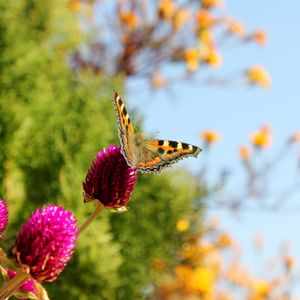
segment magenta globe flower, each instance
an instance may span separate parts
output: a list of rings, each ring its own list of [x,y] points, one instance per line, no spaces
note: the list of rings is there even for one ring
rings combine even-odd
[[[92,163],[85,180],[83,184],[85,202],[96,200],[100,201],[104,207],[119,209],[125,208],[130,199],[134,187],[136,183],[137,175],[136,171],[128,165],[121,152],[120,153],[121,147],[112,145],[101,151],[100,150],[95,159]]]
[[[19,290],[22,291],[30,293],[35,294],[36,292],[34,284],[34,281],[31,279],[29,279],[19,287]],[[8,269],[7,272],[7,274],[10,280],[16,276],[17,272]]]
[[[0,237],[3,237],[3,232],[6,228],[8,223],[8,211],[6,203],[3,199],[0,199]]]
[[[16,258],[18,263],[28,268],[31,276],[37,280],[53,281],[61,273],[72,256],[77,238],[78,234],[78,230],[75,217],[63,208],[55,205],[50,205],[42,208],[41,210],[37,209],[22,227],[17,237],[13,250],[13,254]]]

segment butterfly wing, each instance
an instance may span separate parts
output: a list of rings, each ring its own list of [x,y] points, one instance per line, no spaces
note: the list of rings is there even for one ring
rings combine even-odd
[[[122,147],[122,152],[128,164],[132,166],[133,164],[133,153],[131,148],[132,148],[134,136],[134,128],[124,104],[121,99],[117,92],[113,92],[113,101],[114,103],[118,121],[119,128],[118,129],[119,136]]]
[[[124,104],[118,94],[114,91],[113,96],[113,101],[115,105],[119,127],[119,136],[122,147],[122,152],[128,164],[137,170],[143,173],[159,173],[163,169],[186,157],[192,156],[196,157],[202,151],[199,147],[186,143],[168,140],[144,139],[142,135],[134,132],[134,128]]]
[[[203,150],[198,147],[193,145],[181,142],[166,140],[145,139],[141,148],[139,161],[136,164],[136,170],[145,173],[159,173],[163,169],[170,166],[180,160],[186,157],[192,156],[196,157]]]

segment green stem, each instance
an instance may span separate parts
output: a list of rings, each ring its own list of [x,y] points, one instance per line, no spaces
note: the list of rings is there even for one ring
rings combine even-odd
[[[28,274],[23,272],[20,272],[13,278],[4,284],[0,289],[0,300],[5,300],[12,296],[15,291],[24,283],[29,279],[32,277]]]
[[[78,231],[78,235],[79,235],[93,222],[100,213],[101,212],[103,208],[102,204],[100,204],[100,202],[96,200],[96,208],[95,210],[85,222],[80,228]]]

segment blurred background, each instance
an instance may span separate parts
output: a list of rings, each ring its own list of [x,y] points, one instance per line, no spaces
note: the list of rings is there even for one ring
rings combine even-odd
[[[127,213],[103,212],[79,239],[75,254],[67,267],[56,281],[45,285],[51,299],[120,299],[220,299],[275,300],[300,299],[298,263],[300,250],[298,231],[300,209],[299,198],[299,94],[298,79],[300,42],[298,20],[299,4],[294,1],[274,4],[270,1],[237,2],[232,0],[156,1],[132,0],[59,0],[0,1],[0,197],[7,201],[10,214],[9,225],[6,235],[11,241],[31,212],[47,203],[60,204],[75,214],[81,225],[93,210],[92,205],[83,204],[82,185],[91,162],[99,150],[111,144],[119,145],[115,113],[111,99],[113,90],[118,91],[125,103],[135,124],[146,136],[192,143],[204,149],[197,159],[188,158],[158,175],[140,174]]]

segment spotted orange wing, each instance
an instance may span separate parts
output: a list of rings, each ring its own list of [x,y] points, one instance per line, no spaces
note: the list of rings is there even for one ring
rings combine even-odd
[[[135,133],[134,128],[124,104],[118,94],[114,91],[113,96],[113,100],[115,105],[119,127],[119,136],[122,147],[122,153],[128,164],[137,170],[143,173],[159,173],[163,169],[186,157],[192,156],[196,157],[202,151],[199,147],[189,144],[181,142],[167,140],[145,139],[141,133]]]
[[[145,139],[141,147],[140,160],[136,165],[136,170],[145,173],[160,173],[162,169],[170,166],[180,160],[186,157],[192,156],[197,157],[202,150],[202,149],[196,146],[187,143],[168,140]]]
[[[115,105],[115,109],[117,113],[117,117],[119,125],[118,130],[120,140],[122,148],[122,152],[126,160],[129,165],[133,166],[133,157],[132,150],[133,150],[131,146],[132,145],[132,141],[134,138],[134,128],[124,104],[121,99],[117,92],[113,91],[113,101]]]

